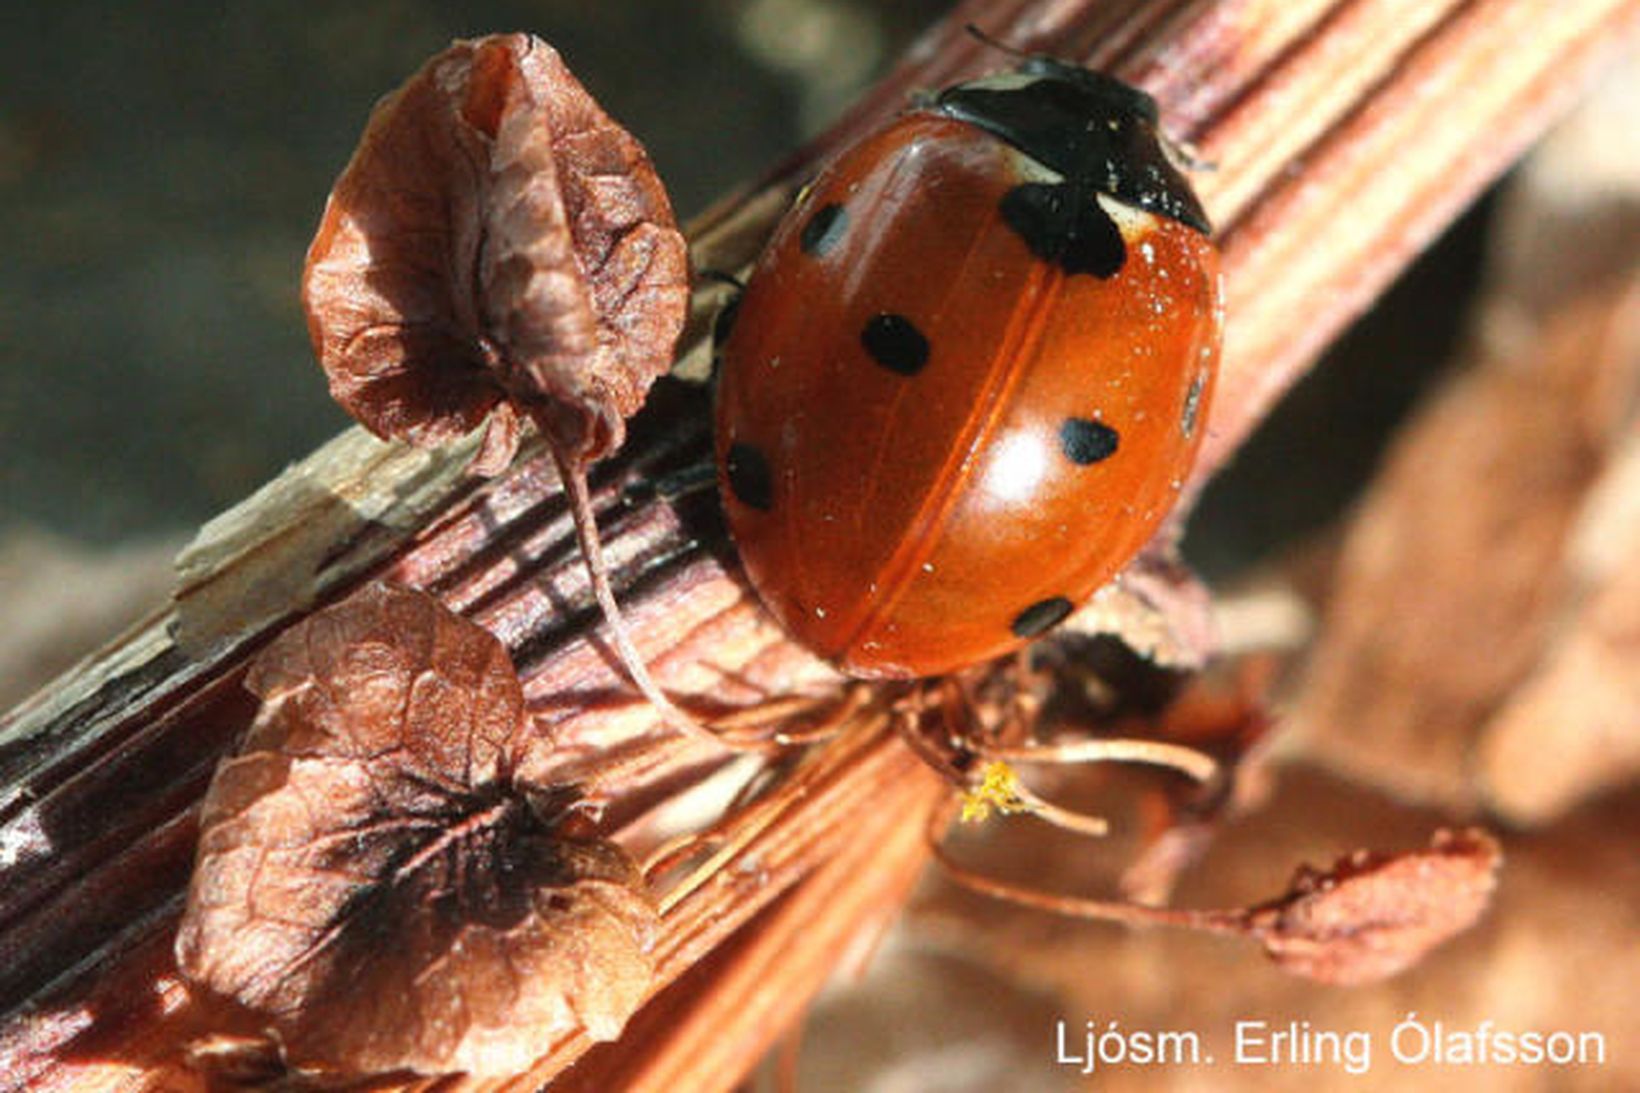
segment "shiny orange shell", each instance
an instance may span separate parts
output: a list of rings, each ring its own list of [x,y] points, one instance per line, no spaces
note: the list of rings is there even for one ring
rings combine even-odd
[[[1174,504],[1202,438],[1215,372],[1222,320],[1216,251],[1202,230],[1104,194],[1086,195],[1119,236],[1117,269],[1077,273],[1040,258],[1000,209],[1005,194],[1053,174],[1025,153],[961,120],[917,111],[854,146],[819,176],[778,230],[744,294],[722,352],[717,394],[716,450],[727,517],[745,569],[762,600],[794,637],[850,674],[872,678],[936,675],[1010,650],[1050,629],[1110,579],[1151,537]]]

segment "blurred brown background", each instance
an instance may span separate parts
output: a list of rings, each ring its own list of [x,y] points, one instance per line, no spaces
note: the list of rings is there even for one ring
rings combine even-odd
[[[166,594],[171,554],[195,527],[346,426],[312,362],[296,297],[302,254],[330,183],[354,144],[371,104],[452,37],[524,28],[551,40],[601,101],[648,145],[684,218],[757,173],[841,108],[943,4],[823,0],[721,0],[690,4],[568,0],[450,5],[421,0],[300,5],[263,3],[9,5],[0,17],[0,328],[0,604],[0,705],[10,704]],[[1510,856],[1497,906],[1482,928],[1390,985],[1348,992],[1286,978],[1249,946],[1183,935],[1126,933],[1007,910],[931,885],[914,916],[859,986],[840,990],[811,1023],[803,1067],[806,1089],[893,1091],[1074,1088],[1085,1079],[1052,1064],[1054,1020],[1222,1033],[1235,1019],[1310,1020],[1318,1027],[1371,1030],[1381,1046],[1403,1015],[1535,1030],[1606,1028],[1615,1063],[1599,1070],[1486,1073],[1491,1089],[1617,1089],[1638,1081],[1634,980],[1640,976],[1640,878],[1632,848],[1640,830],[1632,781],[1615,789],[1587,781],[1557,810],[1499,820]],[[1294,392],[1203,501],[1186,552],[1222,588],[1260,567],[1320,605],[1337,589],[1334,525],[1357,499],[1407,411],[1477,350],[1532,331],[1477,326],[1476,294],[1500,279],[1493,196],[1456,225]],[[1230,830],[1179,892],[1184,903],[1217,906],[1275,895],[1299,860],[1323,864],[1357,846],[1412,847],[1438,825],[1487,816],[1457,758],[1439,753],[1441,733],[1467,734],[1474,724],[1412,722],[1407,741],[1362,766],[1360,741],[1291,743],[1269,803]],[[1317,1068],[1130,1070],[1093,1079],[1096,1088],[1434,1088],[1483,1080],[1475,1070],[1377,1067],[1365,1079]],[[1538,224],[1553,224],[1607,156],[1640,156],[1622,107],[1608,107],[1516,208],[1513,247]],[[986,852],[1034,870],[1051,887],[1098,892],[1110,881],[1110,863],[1011,825]],[[1529,772],[1575,745],[1530,737],[1517,767]],[[1405,683],[1388,674],[1367,680],[1360,707]],[[1451,570],[1487,571],[1485,551],[1458,557]],[[1460,654],[1485,662],[1491,641],[1465,639]],[[1393,586],[1417,602],[1419,579],[1402,575]],[[1606,233],[1605,246],[1627,246],[1633,235]],[[1640,735],[1633,717],[1611,731]],[[1358,648],[1330,654],[1359,664]]]
[[[551,40],[608,108],[646,142],[684,218],[768,167],[795,142],[827,122],[944,5],[936,0],[729,0],[683,5],[638,0],[436,3],[425,0],[379,0],[341,5],[178,2],[154,7],[92,2],[4,6],[0,38],[0,264],[0,595],[12,608],[11,634],[0,638],[0,704],[15,700],[165,592],[167,555],[197,527],[349,424],[328,398],[311,356],[296,294],[302,256],[330,184],[351,151],[371,105],[453,37],[526,28]],[[1387,430],[1440,362],[1464,315],[1461,299],[1479,264],[1479,217],[1471,217],[1400,285],[1328,366],[1291,397],[1278,428],[1254,444],[1204,503],[1191,553],[1212,575],[1233,572],[1302,529],[1321,525],[1358,486]]]

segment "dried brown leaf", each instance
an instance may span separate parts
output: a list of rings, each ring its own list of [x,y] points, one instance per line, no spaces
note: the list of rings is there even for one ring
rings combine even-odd
[[[520,416],[533,419],[564,452],[585,461],[613,451],[653,380],[667,369],[687,308],[687,254],[663,188],[639,142],[606,115],[547,44],[530,35],[512,34],[455,42],[375,108],[358,149],[335,185],[306,261],[303,293],[311,337],[336,400],[371,431],[422,446],[438,445],[472,429],[498,406],[477,465],[498,472],[516,447]]]
[[[1287,896],[1253,911],[1246,923],[1262,940],[1269,955],[1286,971],[1324,982],[1351,985],[1389,978],[1414,964],[1436,946],[1475,923],[1489,903],[1501,857],[1500,845],[1486,833],[1474,829],[1459,833],[1439,832],[1426,850],[1388,856],[1362,851],[1338,861],[1328,872],[1300,869]]]
[[[195,986],[245,1007],[279,1035],[292,1062],[368,1073],[391,1070],[509,1074],[524,1068],[562,1036],[582,1028],[595,1038],[615,1037],[648,988],[651,972],[648,949],[656,918],[631,859],[611,842],[565,834],[569,793],[515,785],[511,771],[524,714],[521,687],[500,642],[422,593],[378,584],[290,629],[260,656],[246,681],[264,702],[241,753],[220,765],[204,804],[200,850],[177,945],[178,965]]]

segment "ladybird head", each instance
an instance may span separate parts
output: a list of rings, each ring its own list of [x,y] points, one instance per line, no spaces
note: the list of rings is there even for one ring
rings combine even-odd
[[[927,108],[973,125],[1012,145],[1070,183],[1178,221],[1207,235],[1212,228],[1190,185],[1165,152],[1156,101],[1146,93],[1108,75],[1039,55],[1030,55],[1014,70],[946,88]]]
[[[1030,55],[1017,68],[1018,74],[1044,82],[1051,88],[1074,95],[1087,109],[1104,111],[1114,115],[1124,114],[1140,119],[1154,127],[1159,124],[1159,112],[1155,99],[1147,93],[1102,72],[1067,63],[1046,55]]]

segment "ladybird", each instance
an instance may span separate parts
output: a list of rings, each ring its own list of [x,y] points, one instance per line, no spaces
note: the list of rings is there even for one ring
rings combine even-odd
[[[1087,600],[1147,543],[1175,503],[1203,436],[1222,334],[1221,285],[1208,220],[1188,183],[1166,155],[1154,99],[1114,78],[1044,57],[1030,57],[1015,70],[949,87],[864,137],[823,168],[782,221],[746,285],[720,349],[714,449],[729,528],[754,589],[792,636],[851,675],[872,678],[938,675],[1007,652],[1045,633]]]

